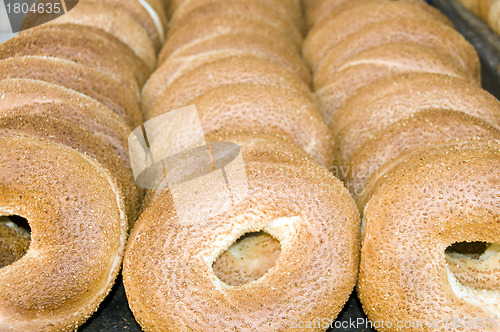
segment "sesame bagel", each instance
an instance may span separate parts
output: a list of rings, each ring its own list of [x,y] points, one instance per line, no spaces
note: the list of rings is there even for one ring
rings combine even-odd
[[[281,17],[291,20],[295,26],[299,27],[300,31],[304,31],[305,27],[304,22],[302,16],[302,11],[300,1],[294,0],[256,0],[255,2],[263,3],[271,6],[280,13]],[[173,3],[176,10],[172,12],[172,17],[174,14],[179,15],[183,15],[184,12],[188,12],[193,10],[198,7],[203,6],[210,3],[215,0],[172,0],[172,5]],[[175,4],[179,2],[179,5]]]
[[[189,101],[206,92],[217,87],[228,84],[245,83],[254,83],[278,86],[286,88],[294,91],[313,100],[312,94],[307,86],[291,72],[276,63],[260,57],[249,54],[247,55],[231,56],[208,63],[188,72],[174,81],[170,84],[165,86],[148,84],[143,95],[142,106],[146,116],[150,118],[167,111],[186,106]]]
[[[159,71],[164,72],[164,76],[171,81],[178,77],[184,72],[190,69],[194,69],[200,65],[231,54],[243,54],[248,53],[258,55],[274,61],[284,66],[301,78],[305,83],[309,85],[311,81],[311,75],[309,70],[296,50],[291,44],[285,41],[272,39],[265,36],[258,35],[236,34],[227,34],[201,40],[190,44],[177,50],[163,62],[161,66],[155,71],[154,75]],[[170,64],[166,67],[170,69],[165,69],[166,63]]]
[[[251,35],[255,34],[264,36],[274,40],[278,40],[282,39],[287,42],[296,46],[297,51],[299,51],[303,39],[292,41],[287,34],[282,33],[272,25],[261,19],[257,18],[238,15],[213,15],[204,17],[199,20],[191,22],[178,29],[176,33],[169,38],[159,54],[160,62],[164,61],[168,57],[176,50],[191,43],[217,36],[228,34],[246,34]]]
[[[333,140],[329,130],[323,121],[315,103],[308,98],[308,96],[279,86],[246,83],[240,84],[225,85],[211,90],[188,102],[187,105],[195,104],[205,134],[215,133],[220,131],[247,130],[272,134],[280,134],[304,150],[319,164],[327,168],[331,168],[333,161]],[[170,110],[165,108],[165,112]]]
[[[363,88],[339,109],[330,123],[335,135],[340,159],[342,163],[346,162],[362,145],[373,139],[378,132],[389,125],[421,110],[432,108],[442,108],[462,112],[479,118],[495,127],[500,129],[500,102],[486,91],[461,79],[452,76],[426,73],[415,73],[395,76],[377,81]]]
[[[304,58],[310,64],[313,69],[316,69],[321,61],[329,52],[334,47],[349,36],[370,24],[396,18],[427,19],[452,26],[442,13],[438,16],[440,19],[435,18],[436,15],[423,8],[412,3],[403,1],[372,0],[368,2],[362,1],[351,2],[345,3],[350,6],[344,10],[336,11],[320,23],[316,24],[309,32],[304,42]]]
[[[115,6],[100,1],[91,2],[83,1],[76,6],[73,10],[48,23],[51,24],[62,24],[67,23],[93,27],[103,30],[128,46],[148,67],[151,73],[156,66],[156,53],[153,44],[146,31],[127,11]]]
[[[167,21],[166,14],[159,0],[134,0],[130,1],[110,0],[83,0],[87,3],[96,3],[94,2],[105,3],[117,7],[127,12],[134,20],[138,22],[147,33],[149,38],[155,47],[157,53],[160,49],[164,42],[166,33]]]
[[[127,223],[120,191],[107,171],[96,162],[77,151],[58,143],[23,137],[0,137],[0,161],[2,176],[0,181],[1,195],[0,213],[4,216],[21,216],[27,220],[31,229],[31,242],[25,255],[14,263],[0,268],[0,331],[66,331],[75,330],[93,313],[110,290],[119,271],[126,242]]]
[[[91,98],[60,86],[40,81],[25,79],[8,79],[0,81],[0,91],[3,98],[0,104],[0,114],[5,115],[9,114],[14,115],[22,113],[32,113],[49,115],[67,120],[80,125],[86,128],[111,146],[124,163],[130,163],[127,138],[131,130],[117,115],[103,105]],[[26,106],[23,111],[15,108]]]
[[[261,19],[270,24],[283,33],[292,36],[292,40],[298,40],[302,38],[301,32],[298,29],[291,21],[284,18],[280,14],[271,3],[261,2],[253,0],[213,0],[202,5],[193,8],[189,10],[184,10],[174,13],[168,35],[171,36],[180,28],[192,22],[208,16],[219,15],[238,15],[257,18]]]
[[[374,47],[391,43],[404,42],[412,42],[432,47],[441,52],[454,59],[468,72],[480,82],[480,65],[478,56],[473,46],[466,41],[464,37],[452,28],[428,19],[415,19],[409,20],[405,18],[398,18],[396,19],[390,19],[380,22],[368,25],[354,33],[331,49],[318,66],[314,79],[319,83],[328,81],[328,77],[334,74],[348,59],[364,50]]]
[[[40,26],[36,28],[21,32],[18,36],[0,44],[0,60],[17,56],[35,55],[61,58],[86,65],[96,69],[117,80],[123,85],[139,93],[138,86],[142,86],[151,72],[143,61],[134,54],[130,48],[102,30],[86,26],[71,24],[58,24],[54,25]]]
[[[98,101],[115,112],[130,126],[134,128],[142,123],[142,115],[138,105],[139,101],[135,92],[130,92],[119,83],[110,77],[93,68],[67,60],[48,57],[36,56],[23,56],[19,57],[10,58],[0,61],[0,79],[17,78],[25,78],[44,81],[50,83],[57,84],[67,88],[84,94]]]
[[[291,330],[295,322],[334,319],[348,298],[356,278],[359,226],[358,212],[343,185],[326,170],[307,160],[296,161],[305,157],[284,151],[278,145],[278,150],[260,149],[259,143],[247,148],[249,141],[229,140],[240,145],[247,175],[248,195],[236,205],[208,219],[181,220],[177,217],[170,192],[164,192],[143,213],[134,228],[127,246],[123,272],[125,288],[130,307],[144,331],[224,331],[229,330],[252,331]],[[266,233],[273,243],[279,242],[280,254],[275,263],[272,257],[260,258],[257,264],[276,263],[267,271],[263,265],[259,274],[266,273],[255,280],[244,279],[245,271],[237,271],[238,267],[249,269],[248,263],[231,266],[232,274],[241,276],[239,281],[250,280],[245,285],[232,286],[222,281],[217,275],[217,261],[226,260],[222,265],[227,266],[232,264],[223,253],[234,243],[239,243],[241,236]],[[255,251],[269,253],[254,242],[254,246],[242,253],[247,263]],[[144,258],[152,254],[156,256],[154,260]]]
[[[335,113],[348,99],[357,93],[359,89],[377,80],[395,75],[414,72],[443,74],[462,78],[472,84],[480,85],[477,81],[455,61],[444,54],[431,47],[413,43],[394,43],[368,49],[352,57],[343,64],[333,76],[326,78],[326,82],[319,81],[319,75],[315,76],[316,95],[320,101],[322,112],[326,122],[329,124]]]
[[[500,139],[500,131],[489,124],[476,117],[470,116],[460,112],[440,109],[433,109],[423,111],[413,114],[408,118],[396,122],[381,131],[371,140],[364,145],[347,161],[345,169],[350,171],[343,174],[346,186],[362,209],[371,195],[371,189],[386,168],[388,168],[402,156],[427,145],[442,143],[458,139],[477,140]]]
[[[142,191],[136,186],[130,165],[123,162],[108,144],[99,138],[86,128],[64,119],[57,118],[53,116],[30,112],[30,106],[26,107],[15,107],[9,114],[4,114],[0,115],[0,136],[21,135],[35,137],[60,143],[70,147],[94,159],[107,169],[116,181],[124,196],[126,213],[128,217],[130,228],[137,217],[141,201]]]
[[[330,19],[338,13],[341,13],[357,6],[380,2],[386,3],[383,5],[389,5],[394,2],[403,3],[409,3],[427,11],[433,15],[438,20],[443,20],[443,15],[436,9],[430,6],[422,0],[315,0],[309,1],[304,1],[306,8],[306,16],[309,26],[313,26],[317,24],[320,24],[325,21]],[[357,22],[352,21],[348,24],[357,24]],[[346,25],[344,28],[348,28]]]
[[[499,316],[499,304],[498,289],[476,288],[460,282],[451,270],[446,259],[448,247],[458,243],[484,242],[496,246],[500,241],[500,230],[498,221],[500,214],[498,190],[500,161],[500,146],[496,141],[480,142],[473,141],[425,149],[408,157],[392,169],[381,186],[376,191],[366,206],[364,215],[366,223],[363,236],[358,292],[364,310],[371,321],[392,321],[392,329],[386,323],[378,331],[396,331],[397,322],[420,322],[404,330],[421,331],[462,331],[466,330],[497,331],[496,322]],[[486,258],[481,257],[476,261],[486,273],[498,279],[498,269],[495,265],[489,266]],[[462,327],[454,325],[457,320],[468,323]],[[492,258],[498,262],[498,250]]]

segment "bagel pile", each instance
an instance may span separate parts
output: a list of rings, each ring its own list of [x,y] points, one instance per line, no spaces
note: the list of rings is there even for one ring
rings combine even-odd
[[[48,331],[75,330],[93,313],[110,290],[120,269],[128,232],[138,215],[143,193],[135,184],[128,149],[128,136],[134,128],[142,123],[143,117],[139,102],[141,88],[156,66],[157,53],[163,43],[166,29],[166,12],[159,0],[107,1],[81,0],[73,10],[55,20],[22,32],[17,36],[0,45],[0,232],[4,241],[0,241],[0,331]],[[27,221],[30,232],[23,228],[19,220]]]
[[[500,318],[500,300],[497,280],[500,257],[497,249],[500,239],[500,194],[498,187],[500,180],[500,102],[480,87],[480,65],[475,51],[450,25],[447,19],[421,1],[374,1],[306,0],[308,22],[311,29],[304,42],[304,57],[313,70],[313,86],[320,103],[323,115],[334,134],[339,173],[362,211],[363,227],[360,273],[357,288],[364,310],[380,331],[498,330],[493,323]]]
[[[490,28],[498,34],[500,34],[500,1],[496,0],[458,0],[465,8],[469,10],[475,15],[490,26]]]
[[[356,279],[359,249],[359,216],[354,202],[343,185],[328,171],[333,165],[333,138],[322,118],[314,96],[310,90],[310,73],[300,57],[304,24],[299,0],[190,0],[171,2],[168,38],[159,55],[159,66],[144,87],[142,105],[149,129],[165,115],[189,111],[185,106],[195,105],[203,133],[211,152],[212,169],[217,162],[214,150],[223,143],[236,143],[244,162],[248,193],[229,207],[209,216],[201,211],[208,202],[191,200],[192,210],[188,219],[182,218],[175,204],[176,193],[169,189],[153,189],[147,192],[141,214],[130,236],[124,260],[123,280],[130,307],[142,328],[147,331],[270,331],[295,329],[313,331],[326,330],[325,323],[333,321],[349,297]],[[183,122],[171,121],[160,127],[181,142],[150,142],[167,147],[189,145],[185,132],[196,128],[182,128]],[[195,192],[203,193],[211,189],[191,178]]]

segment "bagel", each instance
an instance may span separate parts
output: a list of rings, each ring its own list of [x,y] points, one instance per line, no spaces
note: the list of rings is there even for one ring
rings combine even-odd
[[[187,103],[195,105],[205,134],[237,130],[249,130],[283,136],[304,150],[319,164],[327,168],[331,168],[333,161],[333,139],[318,110],[316,104],[309,99],[308,95],[304,95],[295,91],[277,86],[247,83],[245,84],[232,84],[219,87],[205,93]],[[167,112],[171,109],[163,109],[163,112]]]
[[[93,27],[104,31],[117,39],[129,47],[148,67],[151,73],[156,67],[156,53],[153,44],[144,28],[125,10],[120,7],[114,6],[101,1],[82,1],[71,11],[48,23],[51,25],[63,24],[67,23]]]
[[[428,19],[414,19],[399,18],[395,19],[390,19],[380,22],[368,25],[354,33],[331,49],[318,66],[314,79],[319,87],[343,65],[348,59],[364,50],[374,47],[384,45],[391,43],[404,42],[402,43],[412,42],[432,47],[450,57],[454,59],[479,82],[480,80],[480,64],[478,56],[473,46],[466,41],[457,31],[450,27],[433,21]]]
[[[500,102],[488,92],[461,79],[446,75],[421,73],[399,75],[377,81],[363,88],[337,111],[331,122],[339,153],[341,164],[345,163],[362,145],[374,138],[377,133],[387,126],[422,110],[432,108],[442,108],[462,112],[479,118],[495,127],[500,129]]]
[[[248,180],[248,195],[229,210],[207,219],[179,220],[175,212],[170,191],[164,192],[144,211],[133,230],[128,243],[124,261],[123,278],[129,304],[139,324],[147,331],[216,331],[237,330],[246,331],[257,330],[261,331],[290,330],[295,322],[334,319],[348,298],[356,278],[359,229],[358,212],[343,185],[326,170],[307,160],[303,153],[293,154],[278,146],[272,151],[267,144],[264,149],[246,140],[232,139],[240,145]],[[271,257],[262,257],[255,263],[268,265],[258,267],[264,275],[252,280],[245,279],[245,270],[240,272],[231,266],[224,253],[231,245],[241,244],[241,237],[260,233],[279,243],[280,253],[276,261]],[[216,273],[225,273],[217,266],[229,266],[233,275],[242,276],[239,280],[250,281],[244,285],[232,286],[222,281]],[[240,266],[246,269],[256,251],[269,253],[256,242],[242,253],[245,260]],[[155,259],[145,259],[146,255],[154,255]],[[263,271],[270,265],[274,265],[267,271]]]
[[[208,16],[219,15],[238,15],[257,18],[261,19],[270,24],[283,33],[292,36],[292,40],[297,40],[302,39],[301,33],[295,25],[289,20],[282,17],[272,4],[265,2],[258,2],[254,0],[213,0],[200,6],[195,7],[190,10],[185,10],[174,13],[168,35],[171,36],[180,28],[192,22]]]
[[[100,102],[120,116],[130,126],[134,128],[142,123],[142,114],[139,108],[139,101],[135,93],[131,93],[115,80],[93,68],[67,60],[48,57],[34,56],[23,56],[19,57],[10,58],[0,61],[0,80],[12,78],[26,78],[36,80],[41,80],[46,82],[60,85],[67,88],[84,94]]]
[[[331,49],[354,33],[371,24],[390,19],[401,18],[405,19],[409,17],[412,19],[430,19],[443,24],[452,25],[441,13],[437,17],[441,19],[436,19],[434,12],[430,12],[421,6],[417,6],[414,2],[398,1],[376,0],[371,0],[367,2],[363,1],[347,2],[342,7],[349,6],[344,10],[336,11],[320,23],[316,24],[309,32],[304,42],[304,58],[310,64],[313,69],[317,69],[320,62],[327,55]]]
[[[202,64],[209,62],[229,54],[240,54],[249,53],[261,56],[274,61],[284,66],[301,78],[305,83],[309,85],[311,81],[311,74],[294,47],[289,43],[282,40],[276,40],[259,35],[231,34],[224,34],[226,35],[217,36],[195,42],[174,52],[152,75],[158,75],[161,71],[165,78],[171,81],[178,77],[185,71],[194,69]]]
[[[314,0],[312,1],[305,1],[306,9],[306,16],[309,26],[321,23],[331,18],[331,16],[350,9],[356,6],[376,2],[380,2],[380,0]],[[436,9],[421,0],[382,0],[388,5],[394,2],[409,3],[427,11],[433,15],[436,20],[443,20],[443,15]],[[349,24],[356,24],[357,22],[350,21]],[[346,25],[342,28],[348,28]]]
[[[440,144],[458,139],[477,140],[500,139],[500,131],[476,117],[470,116],[460,112],[436,109],[432,109],[413,114],[408,118],[396,122],[381,131],[371,140],[364,145],[347,161],[345,169],[350,171],[343,174],[346,186],[362,210],[371,193],[372,184],[377,183],[378,178],[384,174],[385,170],[395,163],[406,154],[431,144]]]
[[[302,15],[302,10],[301,6],[300,1],[294,0],[257,0],[254,2],[263,3],[267,5],[271,5],[275,10],[279,12],[282,17],[286,19],[291,20],[295,26],[299,28],[303,32],[305,32],[305,27]],[[182,15],[186,12],[190,12],[196,8],[210,3],[215,0],[172,0],[173,7],[177,10],[172,11],[172,17],[174,13],[178,15]]]
[[[102,30],[86,26],[71,24],[59,24],[42,26],[22,32],[14,38],[0,44],[0,59],[4,59],[19,56],[35,55],[61,58],[89,66],[117,80],[123,85],[134,91],[138,96],[140,86],[144,84],[151,72],[143,61],[136,56],[130,48]]]
[[[15,115],[24,113],[43,114],[67,120],[86,128],[113,148],[116,154],[121,158],[124,163],[131,163],[128,154],[128,139],[131,129],[112,111],[93,99],[57,85],[29,79],[8,79],[0,81],[0,88],[2,99],[0,106],[0,115]],[[25,107],[22,111],[18,107]]]
[[[94,134],[86,128],[64,119],[59,119],[49,115],[39,114],[31,112],[30,107],[17,107],[12,110],[10,114],[4,114],[0,115],[0,136],[29,136],[52,141],[66,145],[94,159],[107,169],[116,180],[118,185],[123,193],[125,201],[125,209],[128,217],[130,229],[133,223],[137,218],[142,196],[142,191],[136,185],[130,165],[123,162],[108,144],[94,135]]]
[[[392,329],[385,324],[378,331],[396,331],[396,322],[420,322],[410,330],[426,331],[447,330],[471,330],[496,331],[499,312],[498,286],[492,289],[462,284],[453,273],[448,258],[447,248],[458,243],[486,242],[496,246],[500,241],[499,234],[500,198],[498,194],[500,159],[500,145],[495,141],[481,142],[466,142],[424,149],[403,160],[390,171],[383,184],[375,192],[365,208],[364,213],[366,223],[363,235],[360,271],[357,290],[364,310],[370,320],[392,322]],[[495,262],[493,266],[489,266],[485,256],[475,262],[483,268],[484,273],[498,280],[498,250],[492,258]],[[481,274],[469,276],[480,281]],[[469,324],[461,327],[455,323]]]
[[[285,68],[271,61],[250,54],[238,56],[231,56],[208,63],[188,72],[174,81],[170,84],[165,86],[148,84],[143,95],[142,108],[148,118],[150,118],[167,111],[186,106],[189,101],[206,92],[217,87],[228,84],[245,83],[254,83],[279,86],[295,91],[312,99],[314,98],[308,87],[298,78],[292,73]]]
[[[500,1],[494,1],[488,13],[488,21],[487,21],[492,30],[496,32],[496,33],[500,35]]]
[[[430,47],[413,43],[393,43],[369,49],[354,56],[344,63],[334,75],[328,78],[328,82],[317,82],[316,94],[321,105],[321,109],[326,122],[329,123],[338,109],[361,88],[377,80],[395,75],[414,72],[444,74],[462,78],[471,84],[480,85],[476,80],[455,61],[444,54]]]
[[[127,237],[127,220],[124,212],[123,197],[111,176],[97,162],[70,148],[53,142],[23,137],[2,137],[0,141],[0,162],[2,173],[0,184],[2,200],[0,212],[4,216],[21,216],[27,220],[31,229],[31,242],[25,255],[9,265],[0,268],[0,331],[43,331],[76,330],[95,310],[110,290],[119,271]]]
[[[179,29],[169,38],[159,54],[159,61],[163,62],[176,50],[195,42],[217,36],[228,34],[260,35],[273,40],[283,40],[295,46],[298,53],[301,46],[302,40],[301,38],[294,41],[291,40],[288,35],[281,32],[272,25],[261,19],[257,18],[238,15],[214,15],[201,18],[197,21],[191,22]]]
[[[96,2],[108,4],[119,8],[125,11],[137,22],[138,22],[147,33],[149,38],[155,47],[156,53],[160,50],[165,40],[167,20],[162,4],[157,0],[135,0],[131,1],[109,0],[84,0],[85,3],[96,3]]]

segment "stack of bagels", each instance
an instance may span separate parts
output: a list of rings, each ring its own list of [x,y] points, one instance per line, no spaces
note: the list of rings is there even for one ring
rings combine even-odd
[[[480,65],[474,49],[451,26],[447,19],[421,1],[376,1],[306,0],[308,22],[311,29],[304,43],[304,57],[313,70],[313,84],[323,115],[333,132],[336,144],[336,160],[342,177],[361,210],[363,219],[363,234],[358,292],[365,312],[380,331],[497,330],[500,316],[500,301],[498,279],[500,228],[498,221],[500,217],[500,102],[480,87]]]
[[[359,247],[359,216],[354,202],[341,182],[328,171],[333,165],[333,139],[310,89],[310,74],[300,55],[305,24],[302,19],[301,4],[296,0],[188,0],[170,2],[171,18],[167,40],[159,55],[159,67],[144,86],[142,104],[146,120],[151,123],[174,111],[187,111],[184,106],[195,105],[207,144],[231,142],[240,148],[246,172],[247,194],[230,208],[209,217],[195,212],[204,202],[192,202],[194,210],[189,220],[182,218],[176,209],[175,196],[171,190],[150,190],[146,195],[143,210],[130,236],[124,260],[123,280],[130,307],[142,328],[148,331],[237,331],[318,330],[337,316],[353,289],[357,274]],[[174,133],[184,124],[173,121],[162,126],[162,130]],[[166,146],[178,142],[162,142]],[[312,324],[317,328],[303,328]],[[178,139],[186,136],[180,132]]]
[[[75,8],[57,19],[22,32],[17,36],[0,45],[0,219],[0,233],[10,241],[0,241],[0,331],[46,331],[75,330],[93,313],[110,290],[120,269],[127,238],[127,231],[138,216],[143,191],[136,186],[131,167],[127,141],[132,129],[141,124],[143,117],[139,104],[141,88],[156,66],[157,53],[163,43],[166,29],[166,10],[158,0],[103,1],[81,0]],[[25,230],[19,220],[27,220],[31,234]],[[28,24],[38,21],[32,15]]]
[[[475,15],[490,26],[490,28],[498,34],[500,34],[500,0],[458,0],[465,8],[469,10]]]

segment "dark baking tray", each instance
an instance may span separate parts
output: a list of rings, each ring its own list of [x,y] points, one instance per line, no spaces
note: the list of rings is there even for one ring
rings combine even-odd
[[[433,0],[429,2],[438,8],[450,18],[457,28],[475,47],[480,57],[482,65],[482,82],[484,88],[500,99],[500,37],[490,30],[488,26],[474,16],[454,0]],[[83,332],[105,331],[110,332],[126,331],[135,332],[142,330],[134,318],[128,306],[121,277],[121,274],[108,297],[104,300],[99,309],[79,330]],[[362,311],[361,305],[355,291],[354,291],[344,308],[337,318],[338,322],[366,322],[367,318]],[[336,331],[355,332],[367,332],[376,330],[369,328],[364,328],[365,323],[353,328],[330,328],[328,332]]]

